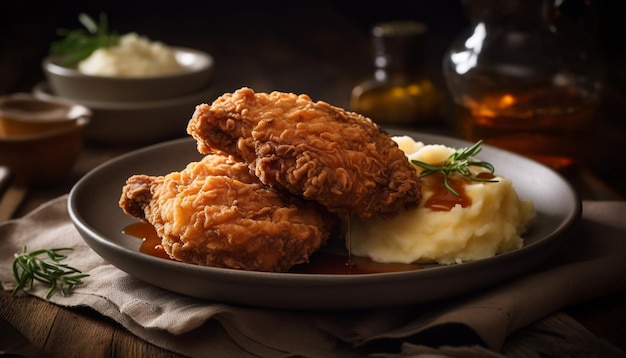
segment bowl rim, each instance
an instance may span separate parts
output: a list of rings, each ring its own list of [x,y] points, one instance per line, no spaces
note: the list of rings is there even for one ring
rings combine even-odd
[[[0,136],[0,143],[15,143],[42,140],[46,139],[60,136],[84,130],[91,121],[90,116],[82,116],[75,119],[77,124],[70,127],[58,128],[41,132],[23,135]]]
[[[94,110],[135,110],[152,109],[165,108],[185,103],[192,98],[199,97],[205,93],[207,95],[214,92],[214,88],[211,86],[206,86],[200,90],[189,94],[172,98],[162,100],[142,101],[104,101],[82,100],[75,100],[75,102]],[[44,99],[62,99],[65,97],[61,97],[53,93],[48,82],[43,81],[38,83],[33,87],[32,91],[36,97]]]
[[[137,76],[128,76],[124,77],[116,76],[112,76],[90,75],[81,73],[78,69],[61,65],[56,62],[64,56],[51,54],[43,58],[42,67],[44,71],[54,75],[66,78],[85,79],[95,79],[103,81],[118,82],[127,82],[154,81],[170,79],[195,75],[201,72],[208,71],[213,68],[215,60],[209,53],[192,48],[171,46],[170,48],[174,51],[177,56],[183,54],[193,54],[197,59],[193,65],[183,65],[183,69],[178,72],[161,75]]]
[[[33,93],[23,92],[18,92],[5,95],[0,95],[0,103],[12,100],[25,101],[33,101],[46,102],[57,106],[69,108],[69,114],[73,111],[79,114],[75,114],[62,119],[48,120],[45,122],[50,123],[67,122],[75,120],[82,117],[89,117],[93,115],[92,110],[86,105],[69,100],[63,97],[58,97],[54,96],[46,97],[37,96]],[[36,122],[44,122],[39,120],[27,118],[23,115],[19,114],[18,116],[10,117],[13,120],[29,123]],[[0,107],[0,115],[4,112]]]

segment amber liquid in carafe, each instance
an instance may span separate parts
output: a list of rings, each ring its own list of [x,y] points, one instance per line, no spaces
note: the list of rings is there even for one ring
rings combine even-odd
[[[590,138],[590,132],[600,98],[596,95],[586,98],[580,90],[570,87],[550,87],[552,88],[492,94],[476,100],[465,97],[463,105],[457,105],[458,130],[461,136],[472,141],[483,139],[485,143],[521,154],[538,161],[556,170],[564,170],[572,167],[581,160]]]

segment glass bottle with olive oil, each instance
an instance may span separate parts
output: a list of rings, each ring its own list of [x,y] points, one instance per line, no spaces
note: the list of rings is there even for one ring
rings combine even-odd
[[[350,105],[352,110],[370,118],[380,125],[407,127],[436,121],[442,117],[442,111],[443,93],[428,76],[423,73],[424,67],[422,50],[424,46],[422,40],[426,31],[426,25],[412,21],[397,21],[384,23],[374,26],[372,32],[375,71],[373,77],[355,86],[352,91]]]

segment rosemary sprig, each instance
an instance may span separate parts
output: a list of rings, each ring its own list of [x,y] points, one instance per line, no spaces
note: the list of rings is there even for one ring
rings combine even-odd
[[[82,13],[78,15],[79,22],[86,28],[73,30],[61,29],[57,30],[57,34],[64,38],[51,44],[50,50],[51,54],[64,55],[64,58],[61,64],[65,66],[71,66],[89,57],[95,51],[100,48],[112,46],[118,44],[119,36],[115,33],[110,33],[108,29],[108,22],[106,14],[101,13],[99,17],[99,23],[97,23],[89,16]]]
[[[75,286],[82,284],[82,279],[88,276],[77,269],[61,263],[60,262],[68,257],[59,252],[73,250],[72,248],[41,249],[28,253],[25,245],[20,253],[13,254],[15,258],[12,265],[14,277],[16,278],[18,284],[12,292],[14,296],[20,289],[32,288],[34,281],[38,281],[46,284],[50,286],[46,296],[47,300],[58,290],[65,296],[69,295]],[[48,260],[44,259],[47,255]]]
[[[433,165],[416,160],[410,162],[425,169],[420,173],[420,177],[424,177],[438,172],[443,174],[444,186],[452,193],[457,196],[461,195],[453,188],[448,184],[448,176],[454,172],[466,179],[471,181],[486,182],[497,182],[497,180],[472,176],[469,167],[474,166],[485,168],[492,174],[494,173],[494,166],[488,162],[478,160],[474,158],[481,150],[481,145],[483,141],[480,140],[470,147],[458,149],[439,165]]]

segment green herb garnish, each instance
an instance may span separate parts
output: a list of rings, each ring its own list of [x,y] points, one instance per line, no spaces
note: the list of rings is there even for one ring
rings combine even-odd
[[[92,18],[85,14],[78,15],[79,22],[86,28],[74,30],[61,29],[57,30],[57,34],[64,37],[63,39],[52,43],[50,50],[52,54],[63,55],[64,58],[61,64],[65,66],[69,66],[74,65],[90,56],[95,51],[100,48],[113,46],[118,43],[119,37],[116,33],[109,33],[108,27],[108,23],[106,14],[100,14],[98,24]]]
[[[18,283],[17,287],[11,292],[14,296],[18,291],[27,287],[32,288],[34,281],[38,281],[46,284],[50,286],[46,296],[47,300],[58,290],[65,296],[69,295],[75,286],[82,284],[82,279],[89,276],[74,268],[60,262],[68,257],[59,252],[73,250],[69,248],[42,249],[28,253],[24,245],[22,252],[14,254],[13,269],[13,273]],[[40,258],[40,256],[47,256],[48,260]]]
[[[448,175],[455,173],[470,181],[487,182],[497,182],[497,180],[472,176],[469,167],[474,166],[485,168],[493,175],[494,169],[493,165],[487,162],[478,160],[474,158],[481,150],[481,145],[483,141],[481,139],[470,147],[458,149],[439,165],[432,165],[416,160],[411,160],[412,163],[425,169],[420,173],[420,177],[428,176],[437,173],[443,173],[444,186],[457,197],[461,195],[448,184]]]

